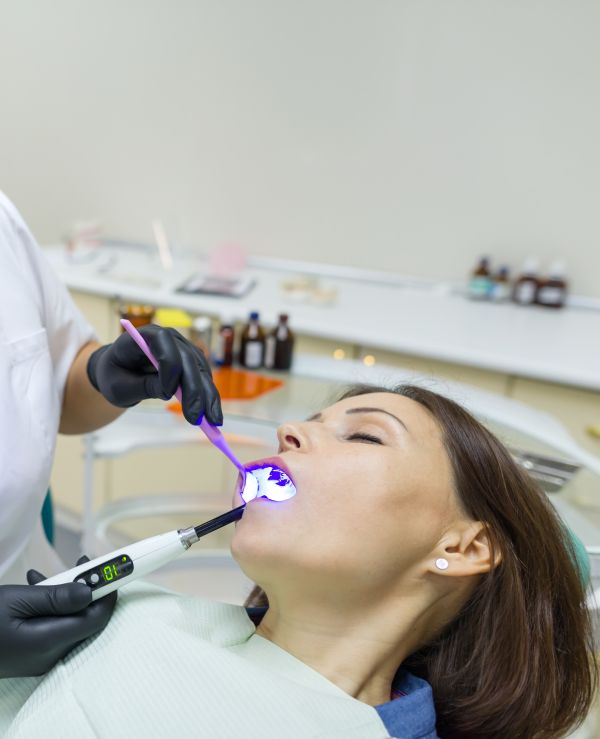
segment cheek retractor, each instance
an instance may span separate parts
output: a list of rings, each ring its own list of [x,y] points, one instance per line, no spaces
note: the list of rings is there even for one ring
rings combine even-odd
[[[265,497],[270,500],[278,502],[287,500],[296,494],[296,489],[291,479],[281,468],[271,465],[265,465],[265,466],[247,470],[245,479],[241,495],[242,499],[247,503],[256,498]]]

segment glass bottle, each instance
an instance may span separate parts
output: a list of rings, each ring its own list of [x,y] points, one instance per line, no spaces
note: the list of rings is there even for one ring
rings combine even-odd
[[[511,296],[509,277],[509,271],[507,267],[503,265],[494,276],[490,295],[492,300],[496,302],[503,302],[509,300]]]
[[[489,263],[489,258],[483,256],[479,261],[478,265],[472,273],[468,283],[467,290],[468,298],[480,300],[489,298],[492,285],[492,281]]]
[[[539,285],[538,272],[538,262],[533,259],[527,259],[524,264],[520,274],[513,286],[512,298],[515,303],[522,305],[529,305],[535,302],[537,290]]]
[[[191,341],[202,351],[206,358],[210,361],[211,357],[212,329],[212,322],[208,316],[198,316],[193,321],[191,329]]]
[[[279,314],[279,323],[266,339],[265,358],[265,367],[280,370],[286,370],[290,369],[292,362],[294,340],[294,336],[288,326],[288,314]]]
[[[259,322],[259,312],[251,312],[248,321],[242,332],[239,356],[239,361],[242,366],[249,369],[256,369],[262,367],[264,358],[265,340],[264,332]]]
[[[565,277],[565,266],[563,262],[557,261],[552,264],[550,268],[548,278],[539,281],[535,301],[538,304],[546,307],[557,308],[563,307],[565,303],[567,291],[567,283]]]
[[[218,333],[214,358],[215,364],[224,367],[230,367],[233,363],[235,330],[233,321],[228,317],[223,319]]]

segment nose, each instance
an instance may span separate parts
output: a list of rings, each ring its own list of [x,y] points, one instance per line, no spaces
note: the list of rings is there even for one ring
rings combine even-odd
[[[308,436],[302,428],[300,424],[286,423],[279,427],[277,431],[277,435],[278,439],[280,452],[295,450],[307,451],[309,447],[309,441]]]

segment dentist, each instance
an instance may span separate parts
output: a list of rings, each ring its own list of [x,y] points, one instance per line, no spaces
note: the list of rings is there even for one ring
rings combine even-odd
[[[147,398],[170,398],[181,383],[183,394],[183,413],[193,425],[204,415],[211,424],[222,425],[221,403],[205,355],[174,330],[151,325],[140,329],[160,363],[158,374],[134,342],[125,333],[110,345],[100,346],[91,327],[76,308],[63,284],[56,277],[14,205],[0,192],[0,678],[43,674],[82,640],[103,629],[112,615],[117,593],[92,604],[90,588],[77,583],[48,587],[31,587],[46,577],[32,568],[42,567],[50,576],[65,567],[45,538],[39,514],[48,488],[57,433],[80,434],[98,429],[116,419],[124,410]]]

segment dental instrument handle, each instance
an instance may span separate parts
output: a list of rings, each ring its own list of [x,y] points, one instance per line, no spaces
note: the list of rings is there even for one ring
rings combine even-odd
[[[194,527],[195,535],[199,538],[230,523],[239,520],[242,516],[246,505],[245,503],[209,521]]]
[[[208,423],[204,417],[199,425],[211,443],[219,449],[238,469],[242,475],[242,481],[245,481],[246,471],[243,465],[237,458],[227,443],[221,431],[216,427]],[[120,322],[125,331],[129,334],[156,369],[160,369],[158,363],[152,351],[143,337],[128,319],[121,319]],[[182,403],[182,390],[180,385],[175,392],[175,397]]]
[[[176,530],[155,536],[127,545],[49,578],[37,584],[39,586],[78,582],[88,585],[92,590],[92,601],[101,598],[128,583],[150,574],[162,566],[177,558],[203,536],[241,518],[245,508],[245,504],[196,527]]]

